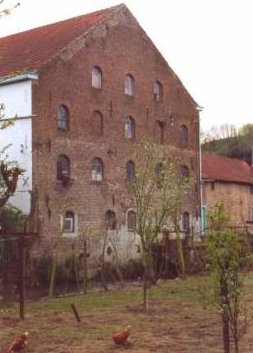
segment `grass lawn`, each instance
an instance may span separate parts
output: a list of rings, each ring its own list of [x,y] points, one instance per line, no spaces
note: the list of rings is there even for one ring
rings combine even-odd
[[[14,307],[6,311],[1,310],[0,317],[0,353],[5,352],[14,337],[25,331],[29,331],[28,353],[52,352],[57,353],[104,353],[118,352],[147,353],[155,352],[160,353],[202,353],[223,353],[220,319],[215,308],[210,299],[210,284],[207,277],[200,277],[191,277],[185,280],[166,280],[150,290],[150,309],[148,315],[142,312],[142,291],[141,287],[134,286],[107,292],[93,293],[85,295],[48,299],[43,299],[37,302],[26,304],[26,319],[22,323],[18,319],[18,308]],[[127,344],[120,346],[115,345],[110,336],[115,330],[127,324],[131,324],[131,334]],[[250,322],[246,333],[241,344],[241,353],[253,353],[253,322]],[[247,274],[246,278],[247,286],[247,292],[251,295],[253,285],[252,274]],[[81,322],[77,323],[71,309],[71,304],[75,304],[81,318]],[[251,300],[249,294],[249,306]]]

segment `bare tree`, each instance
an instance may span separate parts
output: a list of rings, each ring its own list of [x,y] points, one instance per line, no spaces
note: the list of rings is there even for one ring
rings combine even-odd
[[[207,131],[202,131],[201,134],[201,141],[202,143],[206,143],[211,141],[229,138],[232,138],[238,135],[236,127],[232,124],[222,124],[224,125],[217,126],[213,126]]]
[[[0,0],[0,18],[2,18],[2,17],[10,14],[12,10],[13,10],[19,6],[20,6],[20,3],[19,2],[11,6],[4,7],[4,2],[5,2],[4,0]]]
[[[178,220],[178,218],[173,217],[180,208],[182,199],[189,190],[189,181],[183,180],[179,178],[177,170],[177,163],[176,159],[168,155],[166,151],[158,144],[151,142],[143,142],[132,156],[135,163],[135,175],[129,183],[135,206],[136,212],[136,233],[140,236],[142,257],[144,269],[143,288],[143,304],[146,311],[148,310],[148,288],[154,278],[153,249],[155,244],[158,240],[164,226],[170,225],[175,226],[173,220]]]

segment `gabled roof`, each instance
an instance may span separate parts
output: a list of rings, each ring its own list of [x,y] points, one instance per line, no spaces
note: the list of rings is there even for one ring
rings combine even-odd
[[[59,52],[74,39],[86,32],[116,10],[125,6],[123,5],[119,5],[117,6],[76,17],[55,23],[26,31],[5,37],[0,38],[0,77],[3,77],[26,71],[35,71],[45,62],[51,58]]]
[[[253,175],[252,168],[244,161],[236,159],[229,158],[222,156],[203,153],[202,156],[202,177],[204,180],[206,179],[218,181],[231,182],[253,184]]]

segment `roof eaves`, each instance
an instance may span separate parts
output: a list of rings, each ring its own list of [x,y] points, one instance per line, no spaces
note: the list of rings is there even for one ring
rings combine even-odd
[[[1,86],[14,83],[31,80],[36,80],[38,79],[38,75],[36,71],[32,71],[30,72],[26,72],[18,73],[0,78],[0,86]]]

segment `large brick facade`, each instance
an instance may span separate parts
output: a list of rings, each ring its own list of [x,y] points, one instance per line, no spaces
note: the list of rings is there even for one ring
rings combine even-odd
[[[49,240],[59,234],[61,213],[66,210],[71,210],[76,216],[76,237],[82,239],[84,235],[89,236],[93,248],[102,246],[100,241],[105,231],[105,214],[108,209],[114,211],[117,219],[117,229],[116,240],[121,246],[121,255],[130,255],[136,241],[136,236],[127,231],[126,222],[127,213],[133,206],[126,180],[126,164],[131,158],[132,151],[144,138],[160,138],[162,125],[162,141],[168,153],[179,157],[180,163],[188,167],[193,183],[192,189],[184,203],[182,211],[190,213],[191,225],[196,228],[199,206],[198,180],[199,168],[198,160],[199,142],[199,121],[196,104],[175,74],[125,6],[120,5],[105,20],[95,24],[85,33],[76,37],[56,55],[52,57],[38,68],[38,80],[33,83],[32,107],[34,116],[32,128],[33,160],[33,188],[35,196],[35,206],[33,217],[35,224],[39,222],[42,238]],[[67,186],[63,186],[61,181],[57,180],[57,157],[63,154],[69,158],[71,183]],[[62,131],[57,128],[57,110],[60,105],[68,106],[70,119],[68,131]],[[91,163],[95,157],[103,161],[103,181],[92,181]],[[124,138],[124,121],[129,115],[135,121],[135,136],[133,140]],[[102,74],[102,86],[100,90],[91,86],[92,67],[100,67]],[[94,112],[101,112],[103,123],[103,135],[98,137],[94,131],[93,124]],[[134,78],[134,94],[130,96],[124,93],[124,80],[128,73]],[[154,99],[153,86],[158,81],[162,86],[162,99],[158,101]],[[180,130],[183,125],[188,131],[188,140],[186,144],[180,143]],[[92,235],[86,230],[92,228]]]

